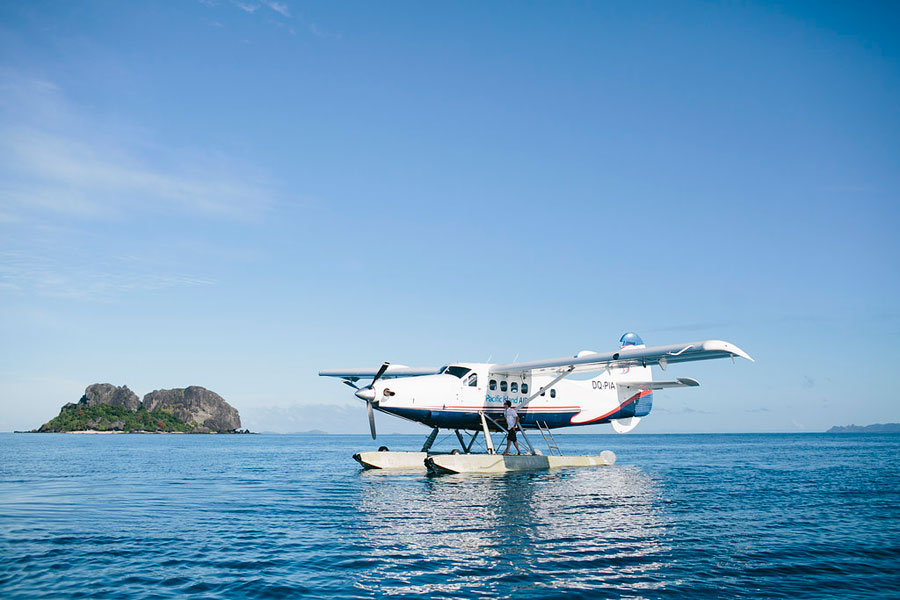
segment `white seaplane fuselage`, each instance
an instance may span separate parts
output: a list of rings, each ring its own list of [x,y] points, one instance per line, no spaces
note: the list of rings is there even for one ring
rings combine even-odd
[[[491,374],[492,363],[457,363],[444,368],[442,373],[401,379],[384,379],[371,386],[374,393],[373,407],[377,410],[433,427],[445,429],[477,430],[481,428],[480,412],[501,422],[506,400],[516,409],[523,428],[536,428],[539,422],[545,428],[553,428],[630,420],[620,426],[627,427],[632,423],[631,418],[649,415],[653,399],[652,391],[635,389],[624,385],[629,381],[648,382],[651,378],[650,367],[631,367],[611,370],[589,380],[564,379],[553,383],[555,377],[546,375],[519,374],[506,377]]]

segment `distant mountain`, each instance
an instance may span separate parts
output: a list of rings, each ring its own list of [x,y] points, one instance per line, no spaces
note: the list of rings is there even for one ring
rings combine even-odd
[[[199,386],[168,390],[157,390],[145,395],[143,402],[126,386],[116,386],[108,384],[91,384],[77,403],[68,403],[62,407],[59,415],[40,427],[37,432],[101,431],[108,432],[134,432],[229,433],[240,429],[241,423],[238,411],[217,394]]]
[[[882,424],[874,424],[866,426],[848,425],[850,426],[835,426],[829,429],[826,433],[900,433],[900,423],[886,423]]]

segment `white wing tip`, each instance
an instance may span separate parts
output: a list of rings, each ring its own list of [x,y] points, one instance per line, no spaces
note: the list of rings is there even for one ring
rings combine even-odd
[[[756,361],[748,354],[735,345],[721,340],[710,340],[703,343],[703,350],[716,350],[730,353],[733,356],[737,356],[749,360],[751,363]]]

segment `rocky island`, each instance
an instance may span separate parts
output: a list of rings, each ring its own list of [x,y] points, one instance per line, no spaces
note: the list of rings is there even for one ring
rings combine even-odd
[[[87,386],[84,394],[77,403],[68,403],[63,406],[58,416],[41,426],[36,432],[83,432],[87,431],[108,432],[157,433],[239,433],[241,423],[238,411],[216,393],[199,386],[165,390],[156,390],[145,395],[142,402],[128,386],[116,386],[106,383]]]

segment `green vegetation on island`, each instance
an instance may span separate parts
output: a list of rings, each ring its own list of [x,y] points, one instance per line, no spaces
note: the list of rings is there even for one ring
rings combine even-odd
[[[78,404],[69,404],[64,406],[59,415],[42,426],[39,431],[48,432],[87,431],[160,432],[192,432],[197,426],[177,418],[170,410],[161,409],[149,411],[141,407],[134,411],[123,406],[103,405],[85,406]]]

